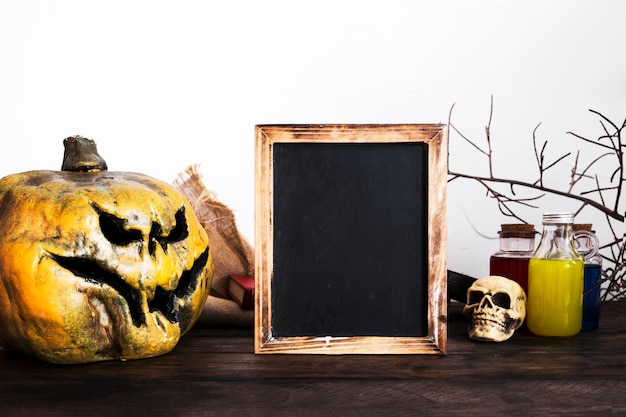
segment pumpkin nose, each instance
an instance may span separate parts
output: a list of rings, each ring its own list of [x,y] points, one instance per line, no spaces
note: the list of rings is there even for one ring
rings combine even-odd
[[[175,224],[168,234],[164,234],[162,227],[158,222],[152,222],[151,229],[148,237],[149,245],[148,250],[153,257],[158,244],[162,249],[166,254],[168,251],[168,245],[174,243],[179,242],[187,238],[189,235],[188,225],[185,213],[185,207],[181,206],[174,215]]]
[[[180,265],[177,265],[177,258],[174,253],[170,254],[166,251],[167,246],[156,244],[150,254],[149,258],[154,265],[155,282],[157,286],[169,289],[173,288],[176,286],[182,272]]]

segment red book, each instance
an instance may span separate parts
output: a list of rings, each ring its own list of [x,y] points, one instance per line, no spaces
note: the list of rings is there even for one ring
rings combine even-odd
[[[229,275],[229,281],[227,289],[227,294],[243,309],[254,309],[254,277],[241,275]]]

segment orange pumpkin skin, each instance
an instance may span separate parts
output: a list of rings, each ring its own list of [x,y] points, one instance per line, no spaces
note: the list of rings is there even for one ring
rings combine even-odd
[[[32,171],[8,176],[0,180],[0,346],[55,363],[82,363],[114,359],[137,359],[165,354],[174,348],[182,334],[189,330],[199,317],[211,287],[213,272],[208,237],[184,197],[171,186],[148,176],[135,173],[103,171],[88,172]]]

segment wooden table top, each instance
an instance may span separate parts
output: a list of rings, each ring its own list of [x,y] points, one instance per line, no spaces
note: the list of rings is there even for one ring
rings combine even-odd
[[[173,352],[160,357],[126,362],[114,361],[80,365],[54,365],[40,362],[0,349],[0,416],[253,416],[258,415],[289,416],[329,416],[528,415],[626,415],[626,300],[604,303],[599,329],[568,338],[539,338],[522,328],[508,341],[500,343],[474,342],[467,337],[466,320],[461,314],[459,303],[452,303],[449,309],[448,352],[446,356],[422,355],[357,355],[335,356],[309,355],[254,355],[252,329],[195,328],[183,337]]]

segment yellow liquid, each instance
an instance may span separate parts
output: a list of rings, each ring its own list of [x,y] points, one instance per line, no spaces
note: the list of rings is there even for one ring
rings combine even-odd
[[[582,324],[583,291],[584,273],[584,260],[558,260],[538,259],[530,258],[529,267],[526,322],[528,329],[536,335],[543,336],[574,336],[581,330]]]

